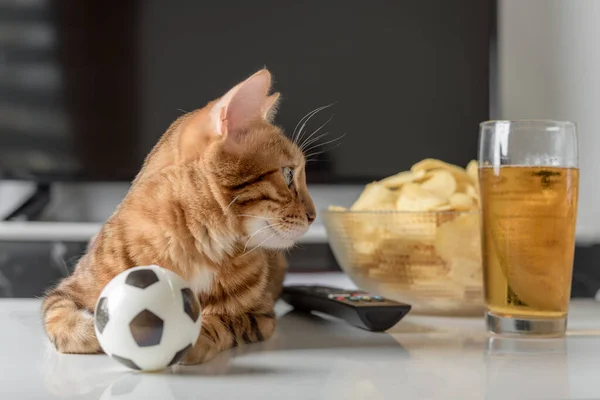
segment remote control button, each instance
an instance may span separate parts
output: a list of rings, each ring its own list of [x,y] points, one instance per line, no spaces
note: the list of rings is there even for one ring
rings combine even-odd
[[[339,301],[343,301],[345,300],[347,296],[339,296],[335,298],[335,299]]]
[[[360,299],[364,301],[370,302],[371,301],[371,297],[369,296],[361,296],[361,298]]]
[[[373,296],[371,297],[374,301],[381,302],[383,301],[383,298],[380,296]]]
[[[335,293],[333,294],[329,294],[328,297],[330,299],[338,299],[339,297],[344,298],[351,296],[349,294],[339,293],[335,294]]]
[[[353,302],[358,302],[360,300],[359,297],[355,296],[351,296],[346,299]]]

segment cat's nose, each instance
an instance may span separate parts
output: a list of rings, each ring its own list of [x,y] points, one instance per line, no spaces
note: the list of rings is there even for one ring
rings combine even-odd
[[[309,225],[316,220],[316,209],[314,204],[305,186],[304,188],[300,188],[298,192],[299,198],[304,208],[307,219]]]

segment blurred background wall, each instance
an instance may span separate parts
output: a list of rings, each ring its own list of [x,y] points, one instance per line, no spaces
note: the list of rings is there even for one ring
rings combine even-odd
[[[600,242],[600,112],[598,108],[600,101],[600,2],[595,0],[500,0],[498,12],[498,117],[503,119],[536,118],[560,119],[575,121],[578,125],[580,149],[580,194],[577,232],[579,243]]]

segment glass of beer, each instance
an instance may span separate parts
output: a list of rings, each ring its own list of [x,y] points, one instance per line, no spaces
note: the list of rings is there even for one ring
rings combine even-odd
[[[546,120],[523,120],[519,121],[489,121],[481,123],[479,142],[479,172],[482,218],[482,245],[485,299],[487,306],[487,326],[491,333],[503,335],[564,336],[566,329],[572,277],[579,180],[577,135],[575,123]]]

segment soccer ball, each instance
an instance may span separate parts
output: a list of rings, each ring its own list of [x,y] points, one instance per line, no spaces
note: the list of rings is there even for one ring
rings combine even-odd
[[[173,272],[155,265],[131,268],[114,277],[105,287],[101,293],[96,304],[94,322],[96,335],[101,346],[106,354],[128,367],[133,369],[151,371],[163,369],[180,361],[186,352],[193,347],[199,337],[202,320],[198,298],[180,276]]]

